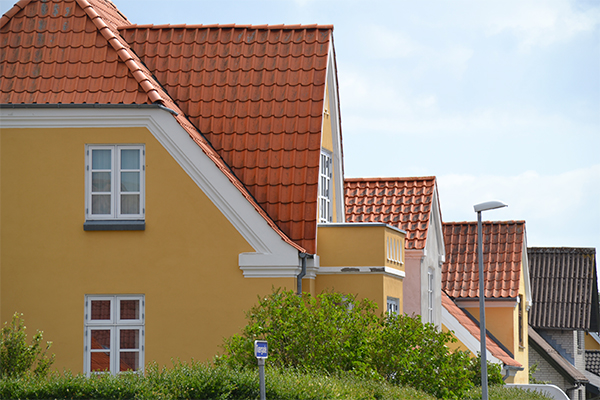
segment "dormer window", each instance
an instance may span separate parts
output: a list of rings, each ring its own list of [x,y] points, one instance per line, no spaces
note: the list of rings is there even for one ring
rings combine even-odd
[[[332,222],[332,192],[331,188],[332,174],[332,154],[326,150],[322,149],[321,152],[320,173],[319,190],[319,223],[325,223]]]

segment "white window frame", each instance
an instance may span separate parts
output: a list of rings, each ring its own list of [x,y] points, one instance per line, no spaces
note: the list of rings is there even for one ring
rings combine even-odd
[[[399,307],[400,303],[399,298],[392,297],[388,296],[387,299],[387,304],[386,309],[388,313],[388,314],[399,315],[400,311],[399,312]]]
[[[428,310],[428,322],[434,323],[434,310],[433,306],[434,300],[434,272],[430,267],[428,270],[428,280],[427,278],[428,284],[427,302]]]
[[[116,374],[120,373],[119,356],[120,352],[126,352],[130,351],[139,353],[138,364],[139,368],[135,371],[126,371],[130,373],[142,373],[144,365],[145,343],[145,295],[85,295],[84,333],[84,371],[87,375],[107,373]],[[92,349],[91,340],[93,330],[110,330],[110,349],[103,349],[98,351],[110,353],[110,367],[108,371],[91,371],[91,354],[97,350]],[[124,320],[120,318],[120,309],[119,305],[121,300],[138,300],[140,305],[139,314],[139,319],[130,319]],[[131,329],[139,330],[139,349],[120,349],[120,330]],[[91,320],[91,302],[96,300],[105,301],[110,301],[110,319],[106,320]]]
[[[106,144],[102,145],[98,144],[87,144],[85,150],[86,172],[85,170],[86,182],[86,195],[85,214],[86,220],[144,220],[145,216],[145,145],[141,144]],[[111,150],[111,191],[107,192],[111,197],[109,214],[92,214],[92,150]],[[139,209],[140,213],[136,214],[121,214],[121,194],[126,192],[121,192],[121,172],[126,172],[128,171],[139,172],[140,176],[139,198],[140,200]],[[120,163],[121,159],[121,150],[140,150],[140,168],[136,170],[131,170],[121,169]]]
[[[319,173],[319,191],[318,195],[319,209],[319,223],[332,223],[332,196],[333,193],[332,188],[332,172],[333,168],[332,159],[333,161],[332,153],[324,149],[321,149]]]

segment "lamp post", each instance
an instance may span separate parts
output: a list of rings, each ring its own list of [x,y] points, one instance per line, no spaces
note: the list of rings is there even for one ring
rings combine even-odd
[[[507,205],[499,201],[488,201],[490,202],[481,203],[474,206],[474,210],[477,214],[478,222],[478,237],[477,241],[478,255],[479,283],[480,334],[481,333],[480,343],[481,363],[481,374],[482,396],[482,400],[488,400],[488,382],[487,365],[486,342],[485,304],[484,270],[483,263],[483,251],[482,228],[482,223],[481,212],[498,208],[507,207]]]

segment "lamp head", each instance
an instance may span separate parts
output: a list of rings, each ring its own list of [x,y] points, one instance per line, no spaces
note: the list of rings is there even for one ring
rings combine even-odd
[[[477,213],[498,208],[507,207],[508,205],[500,201],[488,201],[490,202],[479,203],[481,204],[474,205],[474,209]]]

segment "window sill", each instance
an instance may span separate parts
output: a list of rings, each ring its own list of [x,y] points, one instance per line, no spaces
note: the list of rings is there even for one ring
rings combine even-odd
[[[145,230],[145,220],[86,220],[83,225],[84,231],[141,231]]]

